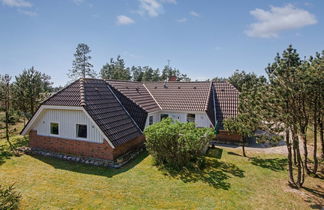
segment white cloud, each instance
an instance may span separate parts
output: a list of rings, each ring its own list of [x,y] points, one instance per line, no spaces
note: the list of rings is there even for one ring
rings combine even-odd
[[[177,4],[177,1],[175,0],[161,0],[162,3],[166,3]]]
[[[23,10],[18,9],[18,12],[25,15],[33,17],[33,16],[37,16],[38,14],[37,13],[33,11]]]
[[[115,22],[119,25],[124,25],[133,24],[135,21],[129,17],[122,15],[118,16],[117,17],[117,21]]]
[[[32,7],[32,4],[30,2],[23,0],[0,0],[2,3],[3,4],[10,7]]]
[[[181,18],[176,20],[178,21],[176,22],[182,23],[187,22],[187,18]]]
[[[140,2],[140,9],[139,13],[142,15],[146,14],[152,17],[155,17],[159,15],[163,12],[163,6],[156,0],[139,0]]]
[[[280,32],[285,30],[301,28],[308,25],[316,24],[317,22],[316,17],[312,14],[305,10],[297,8],[291,4],[289,4],[283,7],[277,7],[271,6],[270,11],[266,11],[262,9],[257,9],[250,11],[250,14],[256,18],[257,22],[250,24],[248,30],[244,31],[248,36],[253,37],[269,38],[278,37],[279,33]]]
[[[200,14],[194,11],[191,11],[189,14],[193,16],[198,17],[200,16]]]

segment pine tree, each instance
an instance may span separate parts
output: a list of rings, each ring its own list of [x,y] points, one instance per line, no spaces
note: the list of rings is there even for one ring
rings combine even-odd
[[[300,110],[300,104],[298,101],[300,87],[298,85],[298,70],[302,63],[296,50],[290,46],[282,53],[281,57],[278,53],[274,62],[266,68],[270,83],[266,94],[263,95],[263,113],[265,113],[265,121],[272,123],[271,127],[276,130],[280,130],[280,128],[286,132],[286,141],[288,152],[288,160],[289,182],[292,186],[299,188],[303,185],[305,176],[304,171],[304,165],[300,154],[298,134],[300,133],[300,128],[299,123],[301,116],[299,112]],[[293,157],[295,160],[295,164],[297,168],[297,179],[295,180],[293,169]]]
[[[10,108],[11,101],[11,97],[10,99],[11,94],[10,91],[11,87],[10,82],[11,78],[7,73],[5,76],[1,78],[1,90],[2,94],[1,95],[1,99],[3,100],[5,107],[5,121],[6,139],[12,151],[15,152],[15,149],[13,145],[10,140],[9,133],[9,118],[11,106]]]
[[[32,67],[31,69],[25,70],[19,75],[15,77],[16,81],[13,84],[13,104],[15,109],[24,113],[25,117],[30,118],[35,111],[39,105],[41,101],[41,94],[47,91],[50,92],[52,89],[52,84],[50,81],[50,76],[43,74]]]
[[[124,59],[122,59],[120,55],[118,55],[116,61],[112,58],[110,59],[110,63],[105,64],[102,68],[100,72],[102,80],[103,79],[124,80],[130,80],[131,78],[130,69],[125,67],[125,64]]]
[[[93,65],[89,62],[91,58],[92,57],[88,55],[91,51],[88,45],[87,45],[83,43],[78,44],[78,45],[74,54],[75,59],[73,61],[71,70],[69,70],[69,75],[68,73],[69,78],[74,79],[90,77],[91,78],[95,78],[96,76],[96,74],[92,68],[93,68]]]

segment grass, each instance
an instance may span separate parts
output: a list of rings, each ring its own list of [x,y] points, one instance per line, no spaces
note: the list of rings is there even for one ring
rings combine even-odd
[[[170,170],[160,169],[153,164],[152,157],[145,153],[140,154],[137,159],[120,169],[110,169],[69,162],[46,157],[23,155],[19,157],[11,156],[6,143],[4,139],[0,139],[1,152],[0,157],[0,183],[7,186],[15,183],[16,190],[22,194],[21,209],[109,209],[113,208],[128,209],[166,208],[171,209],[254,209],[307,209],[316,208],[324,204],[323,197],[324,193],[323,180],[307,177],[304,189],[298,191],[287,187],[287,181],[286,160],[284,156],[278,155],[264,155],[249,153],[249,158],[240,157],[240,149],[224,149],[220,159],[208,157],[205,170],[194,169],[177,172]],[[21,145],[26,143],[25,139],[19,136],[13,136],[13,143]]]

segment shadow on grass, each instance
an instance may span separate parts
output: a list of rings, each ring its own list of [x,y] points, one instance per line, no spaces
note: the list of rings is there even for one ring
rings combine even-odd
[[[230,155],[242,156],[243,155],[233,152],[228,152],[229,156]]]
[[[249,159],[253,165],[255,165],[260,167],[269,169],[275,171],[280,171],[285,170],[288,162],[289,161],[285,158],[273,158],[265,159],[257,157],[253,157]]]
[[[239,168],[235,165],[230,163],[226,163],[218,160],[214,158],[206,158],[206,164],[203,170],[196,167],[194,168],[185,168],[180,171],[174,170],[170,168],[162,167],[159,169],[165,171],[165,174],[170,176],[174,178],[177,178],[181,180],[186,183],[191,182],[196,182],[200,181],[208,184],[213,187],[226,190],[230,189],[230,184],[226,180],[233,176],[244,178],[244,171]]]
[[[323,209],[323,206],[321,205],[322,201],[323,198],[324,200],[324,191],[321,191],[316,189],[312,189],[307,187],[303,187],[303,189],[310,193],[313,197],[313,199],[309,200],[308,198],[307,202],[311,202],[313,203],[309,206],[313,209]],[[319,188],[321,188],[320,185]]]
[[[319,197],[320,198],[324,198],[324,191],[316,190],[317,189],[313,189],[306,187],[304,187],[302,188],[309,192],[315,196]]]
[[[4,142],[4,143],[0,145],[0,165],[4,164],[6,161],[7,160],[14,156],[15,156],[12,151],[11,151],[9,146],[5,139],[0,140]],[[28,143],[28,139],[29,138],[20,136],[11,139],[11,142],[15,148],[22,147],[22,146],[26,146]]]
[[[39,155],[33,155],[31,156],[41,161],[54,167],[55,169],[66,170],[74,172],[87,174],[94,175],[109,177],[109,178],[119,174],[127,171],[131,169],[141,162],[144,159],[149,155],[146,151],[142,151],[136,158],[132,160],[122,167],[117,169],[109,168],[101,166],[96,166],[88,165],[71,161],[69,161],[57,159],[50,157],[46,157]]]

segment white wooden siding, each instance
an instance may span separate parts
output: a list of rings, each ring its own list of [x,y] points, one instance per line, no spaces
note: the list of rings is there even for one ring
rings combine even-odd
[[[153,116],[153,124],[160,121],[160,114],[158,113],[149,113],[147,117],[145,127],[148,127],[149,125],[149,117],[152,116]]]
[[[170,118],[171,118],[180,122],[187,122],[187,114],[195,114],[195,121],[196,127],[211,127],[212,125],[210,120],[206,113],[202,112],[191,112],[185,113],[187,112],[163,112],[163,111],[161,112],[149,113],[147,118],[145,127],[149,126],[149,116],[153,116],[153,123],[160,122],[160,115],[163,114],[168,114]]]
[[[102,143],[104,138],[100,132],[86,115],[83,111],[73,110],[46,109],[39,115],[37,120],[33,129],[36,130],[38,135],[49,136],[56,136],[61,138],[78,140],[91,142]],[[87,125],[87,138],[78,138],[76,135],[76,124],[83,124]],[[52,122],[59,123],[59,135],[54,135],[50,134],[50,123]]]
[[[207,114],[205,113],[196,113],[195,116],[195,123],[197,127],[211,127],[212,125]]]

